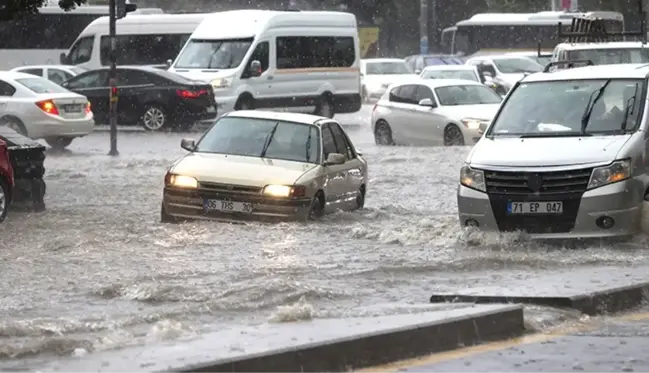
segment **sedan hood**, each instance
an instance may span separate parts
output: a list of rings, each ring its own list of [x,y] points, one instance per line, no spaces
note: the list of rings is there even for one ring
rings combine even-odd
[[[440,114],[456,120],[469,119],[492,120],[501,104],[484,104],[482,105],[469,105],[447,106],[440,107],[437,112]]]
[[[307,171],[318,166],[313,164],[262,158],[206,153],[191,153],[183,158],[174,165],[171,171],[175,174],[194,177],[199,181],[261,187],[270,184],[292,185],[301,176]]]
[[[577,137],[529,138],[524,139],[516,138],[482,138],[474,147],[469,157],[469,162],[476,165],[512,167],[525,167],[560,166],[603,163],[609,163],[615,160],[618,153],[622,147],[632,135],[620,135],[619,136]]]

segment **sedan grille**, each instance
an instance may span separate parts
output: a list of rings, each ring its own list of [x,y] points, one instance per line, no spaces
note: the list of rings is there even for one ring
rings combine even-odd
[[[542,172],[535,173],[531,172],[489,171],[484,171],[486,186],[486,190],[488,194],[524,195],[547,195],[573,193],[585,193],[590,179],[592,168],[583,169],[564,171]]]
[[[228,184],[205,182],[200,182],[200,191],[219,193],[217,194],[239,194],[237,195],[246,194],[261,194],[262,188],[250,186],[245,186],[232,184]]]

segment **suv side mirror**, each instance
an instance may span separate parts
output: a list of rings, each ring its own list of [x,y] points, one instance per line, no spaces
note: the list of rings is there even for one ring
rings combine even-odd
[[[182,148],[190,152],[195,150],[196,145],[195,140],[191,139],[182,139],[181,142],[181,148]]]
[[[257,60],[253,60],[250,65],[249,68],[249,73],[251,77],[259,77],[262,73],[262,67],[261,62]]]
[[[344,164],[346,160],[346,159],[345,155],[338,153],[330,153],[327,158],[325,165],[337,165]]]
[[[431,100],[433,99],[427,98],[426,98],[419,101],[418,105],[421,106],[433,108],[437,107],[436,103]]]

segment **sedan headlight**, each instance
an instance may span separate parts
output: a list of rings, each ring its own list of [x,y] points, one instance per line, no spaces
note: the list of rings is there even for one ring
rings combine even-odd
[[[210,82],[214,89],[227,88],[231,86],[233,81],[233,77],[225,77],[223,78],[216,79]]]
[[[486,186],[484,176],[484,172],[481,170],[474,169],[467,165],[466,165],[461,168],[460,183],[462,185],[479,191],[486,192]]]
[[[609,165],[595,168],[592,173],[588,185],[588,190],[628,179],[631,177],[631,161],[628,159],[616,161]]]
[[[188,176],[172,174],[168,174],[165,178],[165,182],[166,186],[189,189],[198,189],[198,182],[196,178]]]
[[[292,197],[304,197],[306,190],[304,186],[299,186],[277,185],[266,185],[263,191],[264,195],[274,197],[281,197],[285,198]]]
[[[480,128],[481,123],[485,121],[485,120],[470,118],[466,118],[461,120],[461,121],[467,128],[475,130]]]

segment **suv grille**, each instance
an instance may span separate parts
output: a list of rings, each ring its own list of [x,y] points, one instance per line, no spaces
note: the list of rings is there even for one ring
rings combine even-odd
[[[484,171],[487,194],[493,194],[522,195],[546,195],[572,193],[581,193],[585,192],[592,172],[592,168],[583,169],[564,171],[542,172],[534,173],[528,172],[492,171]]]

